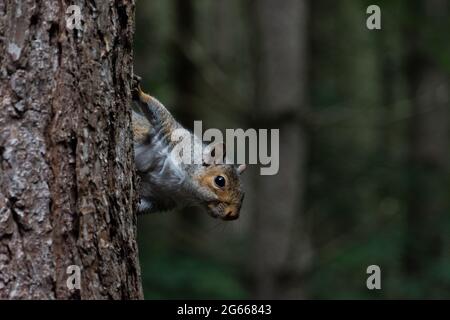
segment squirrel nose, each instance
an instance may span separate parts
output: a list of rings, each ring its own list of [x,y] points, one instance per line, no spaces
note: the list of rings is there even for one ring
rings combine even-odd
[[[237,219],[239,216],[239,211],[237,210],[231,210],[229,209],[226,213],[223,219],[228,221]]]

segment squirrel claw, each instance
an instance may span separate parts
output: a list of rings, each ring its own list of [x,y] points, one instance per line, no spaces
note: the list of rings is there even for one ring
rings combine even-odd
[[[133,74],[132,78],[133,82],[133,86],[139,86],[140,83],[142,79],[143,78],[135,74]]]
[[[142,79],[141,77],[135,74],[133,74],[132,79],[132,83],[131,87],[133,99],[136,100],[140,100],[142,92],[140,85],[140,83]]]
[[[141,89],[140,83],[142,79],[141,77],[135,74],[133,74],[132,81],[132,88],[131,86],[133,100],[138,101],[140,101],[144,103],[149,103],[151,97],[147,94]]]

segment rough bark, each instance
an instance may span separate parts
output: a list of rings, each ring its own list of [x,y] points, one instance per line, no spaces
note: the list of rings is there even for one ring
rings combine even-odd
[[[0,258],[0,299],[106,299],[142,298],[136,239],[134,172],[129,110],[132,69],[132,42],[134,19],[134,1],[118,0],[77,1],[70,3],[63,1],[21,1],[3,0],[0,4]],[[73,4],[80,5],[83,18],[83,31],[66,28],[66,8]],[[81,290],[69,290],[66,284],[67,277],[66,268],[71,265],[81,266]]]
[[[307,156],[307,134],[298,120],[298,115],[305,110],[305,90],[307,75],[306,69],[307,17],[307,1],[289,0],[285,1],[261,0],[256,2],[254,21],[256,42],[254,46],[256,50],[254,57],[256,63],[255,74],[256,92],[255,107],[257,111],[259,124],[264,124],[266,128],[280,128],[280,169],[278,175],[267,177],[258,177],[255,183],[256,200],[255,204],[253,241],[254,245],[253,268],[255,276],[256,294],[257,298],[304,298],[302,277],[310,262],[311,248],[305,226],[305,219],[303,195],[306,177],[305,169]]]

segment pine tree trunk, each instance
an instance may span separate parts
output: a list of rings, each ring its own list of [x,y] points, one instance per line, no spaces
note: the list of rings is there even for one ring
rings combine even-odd
[[[132,39],[134,27],[134,1],[119,0],[75,1],[80,7],[83,20],[82,30],[68,28],[66,24],[66,3],[59,1],[21,1],[3,0],[0,4],[0,224],[0,299],[131,299],[142,298],[142,293],[136,241],[136,230],[134,174],[129,108],[130,102],[130,80],[132,76]],[[69,276],[66,269],[72,265],[79,266],[81,271],[81,290],[69,289],[66,282]]]

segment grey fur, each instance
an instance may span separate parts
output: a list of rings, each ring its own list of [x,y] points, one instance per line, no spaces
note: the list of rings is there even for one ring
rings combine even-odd
[[[179,161],[173,156],[172,151],[177,144],[170,138],[175,129],[180,129],[182,133],[187,135],[203,154],[206,147],[200,139],[185,129],[175,120],[167,109],[156,99],[146,95],[139,90],[134,99],[133,120],[135,163],[140,180],[139,188],[140,200],[137,213],[150,213],[171,210],[177,208],[189,206],[204,206],[212,216],[226,218],[225,208],[231,205],[238,209],[234,219],[238,216],[244,193],[241,189],[239,173],[236,166],[224,164],[213,164],[209,166],[201,164],[185,164]],[[201,177],[207,176],[207,171],[213,168],[225,173],[229,179],[230,185],[227,191],[227,198],[226,203],[220,202],[215,192],[200,184]]]

